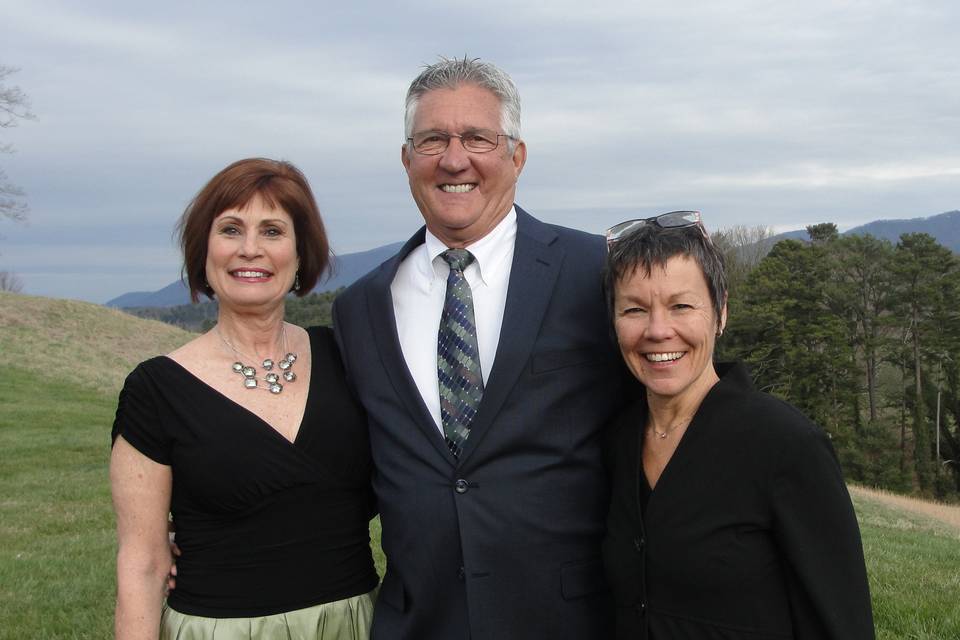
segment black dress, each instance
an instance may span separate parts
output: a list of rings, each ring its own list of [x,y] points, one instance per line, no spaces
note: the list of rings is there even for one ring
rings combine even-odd
[[[641,467],[642,434],[647,414],[645,398],[628,407],[612,426],[607,454],[613,484],[604,558],[616,605],[616,638],[668,640],[767,639],[865,640],[874,638],[869,590],[856,518],[828,436],[792,406],[754,388],[743,365],[717,365],[721,379],[706,396],[652,492]]]
[[[113,432],[155,462],[173,467],[172,508],[180,550],[176,589],[169,595],[168,606],[182,613],[215,618],[264,616],[304,608],[369,592],[378,584],[369,543],[368,525],[373,509],[369,444],[364,414],[346,385],[340,357],[330,328],[310,328],[309,333],[312,357],[310,387],[302,424],[292,444],[260,418],[212,388],[167,356],[144,361],[128,376],[120,396]]]

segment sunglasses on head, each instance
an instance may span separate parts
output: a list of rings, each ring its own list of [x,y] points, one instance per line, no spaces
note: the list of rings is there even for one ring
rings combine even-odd
[[[648,218],[628,220],[617,224],[606,230],[605,234],[608,248],[616,242],[633,233],[643,226],[653,225],[666,229],[699,226],[705,237],[709,237],[703,227],[701,213],[697,211],[672,211]]]

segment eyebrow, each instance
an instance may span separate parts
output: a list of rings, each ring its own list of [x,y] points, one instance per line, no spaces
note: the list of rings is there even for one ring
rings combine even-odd
[[[245,223],[244,219],[238,216],[232,215],[222,215],[215,219],[217,223],[230,222],[234,222]],[[267,218],[259,222],[260,226],[271,224],[275,224],[284,226],[288,226],[288,222],[280,218]]]
[[[420,131],[416,131],[413,135],[435,134],[456,135],[460,135],[469,133],[484,132],[495,132],[495,130],[485,127],[473,126],[469,126],[461,129],[460,134],[455,134],[451,131],[446,129],[427,129]]]
[[[671,302],[676,300],[679,298],[687,296],[692,297],[698,300],[701,300],[701,296],[692,290],[682,290],[672,294],[666,298],[666,302]],[[644,302],[645,298],[631,294],[624,293],[619,296],[625,300],[640,302]]]

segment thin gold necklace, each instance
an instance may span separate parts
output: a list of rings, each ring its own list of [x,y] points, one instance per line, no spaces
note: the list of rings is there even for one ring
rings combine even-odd
[[[669,434],[681,426],[689,422],[692,418],[692,416],[684,418],[662,432],[657,430],[651,422],[649,429],[653,431],[655,435],[661,439],[665,439],[667,436]]]

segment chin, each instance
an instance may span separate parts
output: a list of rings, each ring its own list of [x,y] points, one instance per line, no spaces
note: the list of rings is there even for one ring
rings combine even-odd
[[[239,295],[219,298],[220,305],[225,304],[229,306],[240,307],[256,307],[269,306],[278,304],[283,301],[283,296],[271,295],[272,296],[256,295]]]
[[[671,386],[659,385],[653,384],[655,385],[645,385],[648,394],[663,398],[670,398],[678,395],[679,391],[678,387]]]
[[[641,380],[648,392],[655,395],[663,397],[671,397],[677,395],[690,386],[689,382],[684,382],[674,378],[652,378],[648,376],[646,380]]]

